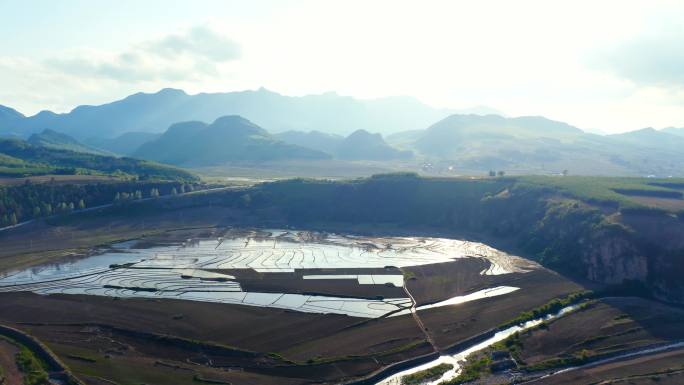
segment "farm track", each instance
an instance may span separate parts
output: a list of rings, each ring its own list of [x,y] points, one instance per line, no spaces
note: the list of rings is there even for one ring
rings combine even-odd
[[[411,306],[410,310],[412,317],[421,331],[424,335],[426,339],[430,344],[435,352],[440,352],[440,350],[424,324],[420,318],[416,310],[417,303],[415,299],[408,289],[407,284],[408,283],[405,278],[403,287],[404,291],[411,300]]]

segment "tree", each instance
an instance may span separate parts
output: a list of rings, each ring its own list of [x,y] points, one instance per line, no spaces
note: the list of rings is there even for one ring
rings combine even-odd
[[[117,202],[121,200],[121,194],[118,192],[117,192],[114,198],[114,202]]]
[[[39,206],[35,206],[33,209],[33,217],[36,217],[34,218],[40,217],[41,213],[41,210]]]
[[[569,175],[568,174],[568,170],[566,169],[562,171],[562,175],[565,176]]]
[[[136,190],[135,193],[135,199],[142,199],[142,194],[140,190]]]
[[[172,188],[171,193],[171,195],[175,195],[174,196],[178,194],[177,190],[174,186],[174,188]]]
[[[159,197],[159,192],[157,188],[152,188],[150,191],[150,192],[149,196],[153,198],[158,197]]]
[[[489,176],[492,177],[496,176],[496,172],[494,170],[490,170],[489,172]]]
[[[75,208],[75,206],[73,202],[70,202],[68,206],[68,211],[73,211]]]
[[[503,177],[505,175],[505,171],[498,171],[497,175],[500,177]]]
[[[185,193],[185,185],[181,184],[180,187],[180,192],[181,194]]]
[[[17,220],[16,213],[12,213],[10,217],[10,224],[12,225],[16,225],[18,223]]]
[[[82,210],[86,208],[86,207],[85,203],[83,199],[81,199],[78,204],[79,211],[80,210]]]

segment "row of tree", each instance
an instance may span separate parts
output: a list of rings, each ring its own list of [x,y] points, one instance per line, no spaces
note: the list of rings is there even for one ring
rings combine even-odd
[[[28,183],[10,186],[0,186],[0,227],[10,226],[30,219],[68,213],[73,211],[117,202],[165,195],[182,193],[204,188],[204,185],[175,182],[158,182],[134,181],[82,184],[60,184],[52,181],[45,183]]]

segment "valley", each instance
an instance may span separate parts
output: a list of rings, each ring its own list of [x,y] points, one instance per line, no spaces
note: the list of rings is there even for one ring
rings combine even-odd
[[[635,191],[670,191],[665,187],[637,183],[633,180],[594,180],[592,191],[582,187],[582,179],[548,180],[530,178],[434,179],[396,174],[351,181],[294,180],[236,186],[123,203],[80,213],[76,212],[45,219],[0,233],[3,249],[0,253],[0,323],[24,331],[44,342],[84,383],[157,384],[201,383],[205,380],[247,384],[376,383],[406,369],[460,351],[467,351],[534,308],[588,289],[597,293],[597,299],[549,323],[551,331],[569,332],[577,344],[594,337],[572,333],[574,325],[596,324],[597,320],[572,321],[604,303],[625,308],[623,313],[637,320],[642,308],[653,301],[630,297],[646,290],[659,297],[677,301],[680,291],[675,281],[655,281],[637,290],[614,283],[617,272],[592,264],[592,256],[569,263],[574,254],[563,255],[563,237],[557,238],[556,259],[548,260],[549,250],[537,255],[529,238],[555,236],[554,220],[565,226],[571,221],[596,228],[604,215],[629,226],[641,226],[640,222],[671,219],[666,211],[645,211],[633,197]],[[636,344],[607,342],[613,355],[680,339],[675,327],[656,338],[630,334]],[[649,361],[652,372],[667,370],[668,354],[663,360]],[[543,346],[564,345],[562,334],[553,332]],[[543,361],[578,353],[531,353]],[[515,233],[521,222],[538,233]],[[631,242],[611,229],[605,236]],[[612,201],[615,190],[631,192]],[[532,368],[536,361],[526,358],[519,360]],[[539,374],[520,372],[532,381]],[[582,269],[594,273],[589,280]],[[545,226],[532,224],[544,218]],[[543,266],[553,266],[560,274]]]
[[[583,2],[505,1],[319,1],[17,0],[0,2],[0,213],[0,385],[684,385],[684,59],[684,3],[675,1]]]

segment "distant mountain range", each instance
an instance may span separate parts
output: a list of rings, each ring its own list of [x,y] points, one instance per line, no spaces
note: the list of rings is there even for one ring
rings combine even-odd
[[[507,118],[496,115],[452,115],[423,130],[415,130],[388,136],[390,144],[413,150],[419,155],[430,160],[439,167],[476,172],[489,169],[528,173],[552,173],[567,170],[572,173],[588,175],[681,175],[684,171],[684,137],[672,134],[675,129],[659,131],[650,128],[621,134],[603,136],[586,133],[574,126],[540,117]]]
[[[496,114],[457,114],[450,110],[435,109],[410,98],[399,97],[370,100],[360,100],[331,93],[298,97],[284,96],[267,90],[189,95],[179,90],[165,89],[153,94],[139,93],[115,102],[98,106],[81,106],[66,114],[56,114],[45,111],[27,118],[12,108],[0,106],[0,136],[27,138],[34,146],[94,154],[117,154],[184,166],[213,165],[235,162],[335,159],[339,161],[371,160],[411,168],[437,173],[481,173],[490,170],[504,170],[514,173],[559,173],[565,170],[574,174],[684,176],[684,128],[644,129],[616,135],[599,135],[585,132],[568,124],[538,116],[506,117]],[[487,108],[478,108],[477,113],[487,113]]]
[[[58,114],[48,111],[43,111],[29,118],[8,107],[0,107],[0,135],[14,134],[26,137],[30,134],[50,129],[70,135],[81,140],[93,138],[113,138],[127,132],[161,133],[172,124],[185,121],[213,121],[223,115],[240,115],[273,133],[291,130],[307,131],[316,130],[345,136],[360,128],[372,132],[389,133],[422,128],[457,111],[433,108],[409,97],[392,97],[369,100],[362,100],[330,93],[297,97],[286,96],[262,88],[255,91],[249,91],[188,95],[184,91],[175,89],[164,89],[154,94],[138,93],[114,102],[97,106],[80,106],[68,113]],[[477,111],[487,111],[483,106]]]
[[[338,135],[322,133],[317,131],[306,132],[294,131],[290,131],[275,135],[275,137],[289,143],[305,147],[318,149],[332,155],[335,158],[345,160],[373,160],[377,161],[407,159],[411,158],[414,154],[409,150],[400,150],[386,143],[381,134],[377,133],[373,134],[365,130],[357,130],[345,138]]]
[[[160,137],[144,144],[133,153],[134,157],[153,160],[161,162],[179,165],[215,165],[233,161],[262,161],[304,159],[316,160],[329,159],[330,155],[321,151],[286,143],[275,138],[265,130],[246,119],[239,116],[232,115],[218,118],[211,124],[195,121],[174,124]]]

